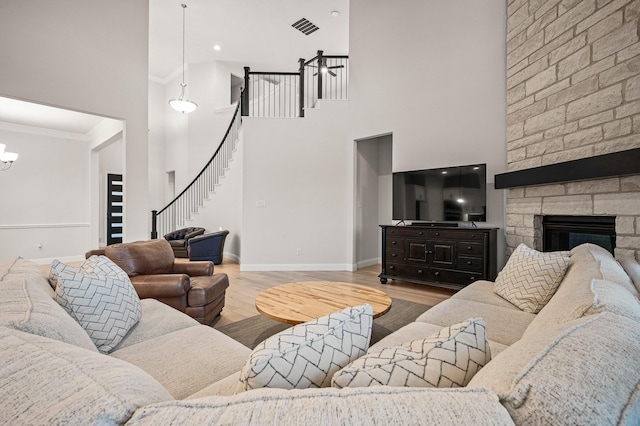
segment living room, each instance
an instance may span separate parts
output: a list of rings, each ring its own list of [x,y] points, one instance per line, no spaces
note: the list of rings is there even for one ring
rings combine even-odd
[[[351,83],[348,113],[337,113],[344,123],[321,132],[302,130],[308,140],[303,150],[297,139],[277,141],[245,138],[246,144],[256,144],[250,153],[244,148],[241,210],[234,207],[242,216],[240,228],[218,223],[242,241],[242,247],[234,250],[243,265],[266,265],[272,268],[299,265],[308,269],[328,266],[351,271],[360,260],[356,256],[356,204],[354,190],[355,140],[393,134],[393,170],[406,170],[487,162],[489,178],[505,169],[504,120],[505,96],[496,94],[504,92],[504,31],[499,31],[506,12],[499,2],[492,6],[445,6],[435,15],[416,2],[399,9],[382,4],[372,10],[353,1],[349,6],[350,31]],[[125,120],[126,141],[124,171],[126,184],[124,229],[125,241],[149,239],[150,210],[162,207],[165,172],[175,165],[140,164],[139,158],[156,158],[157,115],[140,113],[166,104],[166,99],[159,99],[153,82],[141,88],[141,78],[147,81],[146,56],[137,53],[146,49],[146,34],[140,27],[147,24],[146,11],[126,10],[131,5],[119,5],[110,14],[94,13],[85,5],[70,14],[62,9],[41,14],[42,26],[59,13],[61,20],[71,20],[60,35],[65,43],[55,43],[59,51],[43,47],[52,41],[52,34],[46,35],[48,41],[21,36],[5,50],[18,55],[4,71],[2,95]],[[104,43],[104,49],[88,48],[91,32],[76,41],[70,30],[86,20],[82,15],[85,9],[88,16],[122,16],[145,23],[124,28]],[[76,256],[99,245],[97,233],[79,234],[75,252],[47,253],[48,243],[38,252],[38,236],[27,237],[25,257],[46,259]],[[504,229],[503,191],[489,191],[489,225]],[[177,185],[189,181],[199,166],[185,161],[181,168],[175,167]],[[25,32],[24,27],[9,30],[19,18],[7,13],[7,35]],[[185,141],[172,139],[165,156],[177,159],[174,149]],[[58,220],[61,222],[95,223],[87,212],[80,218]],[[396,66],[406,61],[404,51],[422,52],[413,57],[413,66]],[[321,162],[305,154],[315,146],[327,159]],[[297,185],[292,187],[294,180],[269,171],[290,169]],[[461,25],[445,25],[442,16],[456,16]],[[297,202],[299,193],[307,193],[309,207]],[[462,111],[465,115],[465,126],[451,120]],[[28,70],[38,69],[36,81],[27,81]],[[48,84],[47,75],[61,75],[56,85]],[[256,200],[267,200],[267,209],[255,209]],[[98,40],[104,32],[97,30],[106,19],[92,26]],[[126,103],[135,119],[114,104]],[[385,66],[373,66],[382,54]],[[433,40],[422,53],[425,44],[417,40]],[[398,103],[398,94],[411,94]],[[460,46],[464,54],[457,54],[453,46]],[[137,145],[148,136],[150,144]],[[392,48],[398,42],[408,49]],[[442,57],[435,67],[432,57]],[[10,184],[11,173],[2,176]],[[61,230],[62,236],[76,230]],[[247,125],[278,126],[271,123]],[[279,230],[287,229],[285,240]],[[141,102],[149,96],[155,102]],[[290,126],[311,126],[304,122]],[[22,202],[18,194],[12,202]],[[92,56],[75,55],[85,51]],[[183,120],[196,121],[196,115]],[[379,220],[389,224],[390,217]],[[319,238],[318,245],[309,243]],[[444,86],[443,81],[456,82]],[[171,120],[183,119],[167,116]]]
[[[228,227],[235,236],[228,253],[246,271],[354,271],[380,256],[378,224],[392,225],[388,181],[390,172],[482,163],[487,165],[487,221],[481,226],[497,227],[498,271],[521,243],[542,251],[539,226],[547,215],[615,216],[616,256],[637,257],[640,244],[638,225],[639,172],[583,178],[578,182],[562,180],[494,188],[495,176],[517,171],[559,164],[629,150],[629,156],[637,156],[640,104],[636,96],[639,2],[627,0],[471,1],[452,2],[412,1],[350,0],[349,5],[350,101],[321,103],[316,115],[294,123],[246,118],[238,159],[242,171],[233,184],[243,191],[225,195],[221,204],[232,206],[233,218],[215,217],[208,228]],[[0,95],[112,118],[123,123],[123,173],[126,177],[124,241],[149,240],[151,210],[164,204],[166,172],[175,168],[177,182],[185,182],[203,159],[197,152],[177,152],[190,143],[171,141],[156,111],[165,107],[164,90],[148,80],[149,5],[145,2],[81,2],[65,0],[54,5],[44,1],[0,5],[0,50],[6,59],[0,72]],[[514,361],[501,370],[516,373],[529,356],[581,329],[590,337],[592,324],[608,322],[593,332],[594,354],[617,343],[629,364],[638,361],[638,344],[623,337],[637,334],[637,291],[633,288],[631,268],[623,271],[611,256],[589,247],[581,252],[586,276],[573,275],[567,281],[580,287],[575,300],[559,290],[553,311],[561,321],[516,310],[490,291],[484,295],[497,305],[475,300],[493,335],[492,354],[507,353],[512,345],[524,361]],[[14,222],[0,224],[0,259],[22,255],[45,263],[51,259],[80,260],[86,251],[101,245],[91,207],[90,186],[81,186],[81,208],[74,208],[73,192],[56,198],[38,192],[38,182],[47,179],[45,167],[37,176],[16,175],[21,159],[0,176],[12,196],[0,205],[0,217],[12,217]],[[448,400],[449,394],[401,390],[392,397],[328,392],[321,394],[322,404],[336,404],[356,423],[371,420],[356,407],[375,408],[380,420],[409,422],[413,415],[443,424],[471,424],[479,418],[497,424],[511,424],[501,403],[518,425],[515,415],[533,384],[524,379],[507,403],[501,391],[519,375],[497,385],[488,375],[500,373],[496,363],[477,380],[493,390],[465,389]],[[587,386],[559,387],[559,396],[572,392],[571,402],[587,401],[597,407],[563,419],[565,424],[638,424],[637,378],[623,359],[602,365],[603,357],[549,371],[571,385],[592,371],[624,381],[630,403],[597,399]],[[74,237],[72,252],[57,243],[55,252],[41,251],[37,234],[27,237],[25,254],[11,248],[20,208],[43,213],[27,220],[47,224],[46,210],[55,210],[54,221],[92,224]],[[233,400],[237,411],[252,412],[258,401],[293,401],[278,413],[301,413],[288,422],[311,421],[311,411],[324,405],[303,406],[305,392],[288,394],[257,391],[257,399],[244,395],[239,398],[181,404],[181,409],[208,413]],[[615,321],[607,314],[570,329],[560,329],[573,313],[598,314],[578,306],[602,280],[618,281],[625,292],[614,314],[633,318]],[[358,187],[359,165],[367,143],[379,147],[377,197],[362,200]],[[448,321],[446,307],[460,307],[453,316],[470,314],[470,291],[424,313],[431,322],[420,331],[434,333]],[[172,354],[200,341],[195,334],[190,338],[163,342],[162,349]],[[178,126],[189,136],[206,119],[196,117]],[[230,353],[246,356],[250,352],[228,344],[226,353],[215,352],[227,362]],[[152,423],[157,412],[137,411],[135,421]],[[472,407],[488,417],[449,417]],[[530,353],[519,344],[529,333],[538,346]],[[197,366],[208,361],[202,350],[187,355]],[[375,209],[374,219],[365,221],[369,229],[362,235],[363,211]],[[192,395],[212,398],[216,394],[205,384]],[[212,64],[194,64],[189,71],[203,75]],[[159,375],[179,366],[160,368],[160,359],[149,362]],[[549,414],[544,403],[526,414],[530,416]],[[524,331],[540,317],[547,327]],[[50,153],[55,167],[73,167]],[[229,391],[238,377],[220,377]],[[158,398],[138,406],[167,400],[166,392],[158,391]],[[20,152],[20,144],[7,141],[7,150]],[[581,350],[588,337],[579,338],[580,356],[593,349]],[[209,341],[200,348],[213,353],[216,345]],[[161,156],[155,144],[161,139],[165,151]],[[376,244],[375,255],[361,249]],[[177,372],[167,372],[175,382],[181,381]],[[209,370],[199,373],[214,381]],[[442,418],[436,417],[443,399]],[[62,231],[56,240],[68,238]],[[324,119],[336,124],[327,128]],[[156,349],[148,345],[147,356]]]

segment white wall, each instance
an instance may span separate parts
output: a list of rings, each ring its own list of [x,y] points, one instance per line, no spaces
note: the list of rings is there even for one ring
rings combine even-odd
[[[462,0],[458,1],[406,0],[401,3],[378,0],[350,0],[350,138],[355,140],[393,132],[393,171],[398,171],[479,163],[487,163],[489,188],[493,187],[493,175],[506,170],[506,111],[505,40],[506,4],[505,0]],[[488,225],[504,228],[504,191],[488,189]],[[500,238],[498,253],[504,253],[504,237]]]
[[[90,214],[90,153],[89,142],[57,136],[0,130],[0,140],[7,144],[7,149],[19,153],[19,158],[8,171],[0,172],[0,255],[0,259],[18,256],[33,259],[70,258],[84,253],[87,249],[89,238]]]
[[[237,262],[240,262],[241,252],[242,218],[242,193],[243,153],[242,132],[235,152],[227,170],[212,194],[189,225],[203,227],[209,232],[215,232],[221,229],[230,231],[225,241],[224,252],[225,256]]]
[[[378,156],[379,160],[378,167],[378,224],[392,224],[392,154],[393,146],[392,135],[388,135],[378,138]],[[377,240],[377,250],[379,262],[381,262],[382,252],[381,230],[378,225],[376,230]]]
[[[61,0],[53,2],[45,0],[0,3],[0,49],[3,64],[0,68],[0,95],[125,120],[125,240],[148,238],[148,172],[147,155],[148,5],[148,1],[115,0],[107,2],[96,0],[83,1]],[[89,248],[89,239],[76,240],[76,235],[69,235],[62,240],[69,249],[61,250],[55,255],[82,254]],[[75,211],[56,203],[63,222],[75,221]],[[32,196],[37,198],[46,194],[34,184]],[[64,164],[71,170],[78,166],[65,160]],[[48,173],[41,179],[51,179]]]
[[[165,106],[168,101],[165,97],[165,86],[161,83],[149,81],[149,130],[148,134],[149,148],[149,200],[150,210],[158,210],[164,206],[167,198],[167,194],[165,194],[167,179],[165,168]]]
[[[348,242],[353,239],[346,229],[349,219],[347,205],[352,196],[353,186],[348,183],[354,179],[348,173],[353,148],[345,136],[347,132],[347,103],[338,101],[322,101],[317,110],[308,110],[305,119],[244,118],[243,159],[242,270],[353,270],[354,257],[348,250]],[[258,201],[264,201],[266,207],[257,207]]]
[[[181,75],[176,77],[165,85],[158,85],[150,99],[150,120],[157,121],[159,116],[163,116],[164,146],[164,172],[175,171],[176,196],[194,179],[214,153],[230,123],[234,110],[230,105],[230,71],[236,68],[225,63],[207,62],[205,63],[189,64],[185,76],[187,84],[187,97],[199,105],[194,112],[187,114],[178,113],[168,105],[168,100],[179,96]],[[153,182],[153,186],[158,186],[158,182]],[[164,207],[156,204],[154,208]],[[167,177],[163,176],[163,184]],[[155,125],[151,132],[156,130]]]

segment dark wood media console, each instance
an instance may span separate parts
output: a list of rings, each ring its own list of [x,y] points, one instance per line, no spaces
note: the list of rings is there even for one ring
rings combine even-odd
[[[458,228],[422,226],[394,226],[380,225],[382,229],[382,270],[379,276],[381,283],[386,284],[388,279],[394,279],[449,288],[459,290],[477,280],[495,280],[497,273],[497,252],[496,248],[497,228]]]

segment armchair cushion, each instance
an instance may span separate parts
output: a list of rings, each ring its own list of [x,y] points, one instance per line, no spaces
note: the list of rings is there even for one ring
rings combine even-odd
[[[175,257],[170,245],[166,240],[160,239],[155,240],[141,241],[130,243],[124,243],[107,246],[105,250],[105,255],[111,259],[131,277],[139,275],[168,274],[172,273]]]

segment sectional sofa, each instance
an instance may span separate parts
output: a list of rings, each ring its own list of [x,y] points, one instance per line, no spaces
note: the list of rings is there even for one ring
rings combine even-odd
[[[230,338],[155,300],[143,298],[141,319],[109,354],[100,353],[83,328],[56,302],[48,277],[39,265],[19,258],[0,261],[0,397],[3,402],[0,418],[2,424],[389,424],[487,425],[532,424],[576,425],[640,424],[640,305],[634,279],[640,281],[640,267],[635,260],[616,261],[607,251],[587,243],[570,251],[569,266],[556,292],[537,314],[526,312],[494,293],[494,283],[483,281],[472,284],[368,349],[370,353],[435,334],[442,328],[472,317],[483,317],[492,358],[463,388],[436,388],[375,386],[339,389],[334,387],[295,390],[257,389],[235,394],[242,368],[252,351]]]

